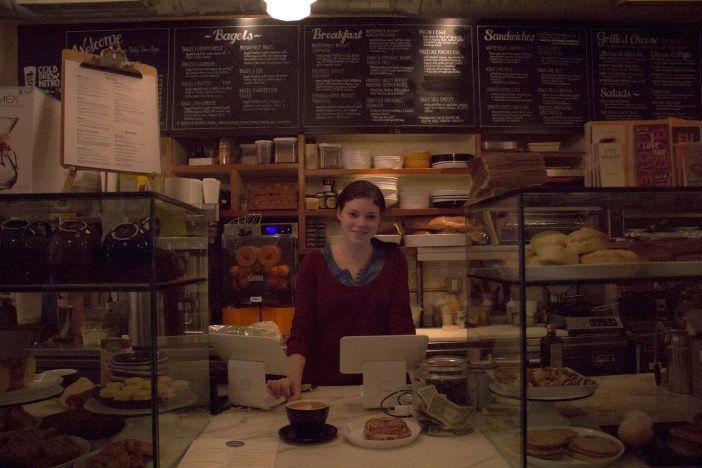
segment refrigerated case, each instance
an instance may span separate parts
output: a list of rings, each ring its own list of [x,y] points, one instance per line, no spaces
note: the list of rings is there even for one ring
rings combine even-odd
[[[64,319],[57,315],[56,302],[46,301],[37,315],[39,322],[31,324],[6,323],[3,327],[3,334],[31,328],[40,330],[41,341],[32,344],[39,349],[36,357],[50,363],[52,355],[79,361],[91,360],[93,365],[102,352],[97,348],[101,338],[120,341],[119,332],[109,328],[104,320],[93,330],[85,326],[97,313],[93,310],[80,310],[87,295],[126,299],[129,340],[125,352],[100,360],[100,374],[78,367],[79,375],[91,377],[96,386],[83,405],[89,414],[114,416],[127,419],[123,429],[112,435],[117,439],[134,438],[153,445],[153,466],[174,466],[209,421],[209,350],[205,332],[209,323],[207,308],[207,226],[203,211],[173,199],[151,192],[124,193],[67,193],[0,195],[1,292],[15,294],[30,293],[74,301],[70,342],[57,326]],[[5,413],[20,405],[59,395],[63,389],[51,374],[39,373],[30,385],[0,394],[0,411]],[[138,379],[146,394],[123,401],[99,393],[100,385]],[[16,356],[32,353],[32,349],[19,346],[12,351]],[[102,447],[108,440],[90,440],[91,449]],[[89,343],[88,333],[99,335],[96,343]],[[187,308],[182,306],[185,298],[195,298]]]
[[[551,387],[540,381],[544,375],[546,364],[535,366],[527,358],[526,302],[527,290],[601,286],[620,292],[634,290],[667,289],[682,284],[697,284],[702,278],[702,266],[696,251],[700,238],[699,226],[682,230],[674,236],[668,234],[654,238],[639,235],[622,223],[634,213],[639,218],[657,219],[662,211],[678,214],[680,218],[697,219],[702,211],[702,190],[691,188],[537,188],[517,190],[470,204],[466,207],[466,216],[500,217],[516,220],[516,242],[512,251],[487,261],[476,261],[467,248],[467,278],[514,285],[518,291],[520,340],[514,344],[522,358],[516,367],[495,370],[490,388],[496,403],[477,417],[481,429],[515,466],[538,465],[548,461],[526,451],[527,432],[540,426],[569,427],[579,434],[590,434],[608,438],[621,449],[609,457],[608,463],[616,464],[619,457],[660,457],[661,451],[677,462],[685,460],[664,445],[670,425],[654,424],[657,448],[654,455],[625,451],[621,442],[602,431],[614,432],[622,417],[622,407],[647,411],[658,421],[667,421],[665,414],[683,414],[686,408],[675,408],[674,397],[665,411],[648,405],[645,395],[640,399],[621,402],[614,397],[608,400],[611,407],[587,414],[563,414],[557,410],[565,407],[586,408],[588,398],[602,402],[599,382],[605,383],[616,377],[619,381],[646,379],[648,386],[662,390],[648,393],[654,402],[654,393],[677,393],[675,389],[657,387],[653,372],[635,377],[636,368],[619,367],[621,375],[601,377],[591,365],[583,365],[576,384]],[[604,233],[607,245],[600,245],[597,250],[623,250],[636,252],[637,256],[609,254],[607,262],[561,264],[557,261],[536,261],[529,241],[540,221],[530,217],[534,213],[574,213],[584,208],[598,215],[589,217],[586,226]],[[592,308],[588,327],[579,327],[576,335],[554,340],[563,354],[558,357],[566,362],[568,352],[576,349],[565,340],[578,341],[576,363],[597,363],[603,354],[602,335],[588,333],[591,329],[622,322],[615,306],[614,317],[604,317],[598,314],[613,314],[610,307],[600,309]],[[558,463],[572,463],[577,461],[565,452],[556,456]],[[566,235],[581,228],[575,225],[567,229],[549,227]],[[672,318],[682,325],[682,310]],[[580,252],[576,258],[580,263],[588,252]],[[622,327],[615,327],[608,336],[620,333]],[[667,311],[665,317],[656,317],[659,321],[670,317]],[[618,354],[626,353],[623,347],[618,347]],[[566,363],[550,367],[567,368]],[[580,317],[570,322],[583,323]]]

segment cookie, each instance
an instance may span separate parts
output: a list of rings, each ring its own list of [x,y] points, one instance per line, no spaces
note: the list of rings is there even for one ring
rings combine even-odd
[[[577,433],[569,429],[537,429],[533,430],[529,430],[527,434],[527,442],[528,448],[537,449],[551,449],[559,447],[564,447],[577,436]]]
[[[575,458],[586,461],[595,461],[612,457],[618,454],[622,447],[611,439],[604,437],[592,435],[582,435],[574,438],[568,445],[569,454]]]

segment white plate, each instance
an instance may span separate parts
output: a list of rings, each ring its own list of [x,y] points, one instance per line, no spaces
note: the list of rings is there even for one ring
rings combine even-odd
[[[410,436],[400,439],[383,441],[377,440],[368,440],[364,438],[363,432],[366,419],[357,421],[351,422],[343,427],[342,432],[348,441],[355,445],[366,448],[383,449],[399,447],[412,443],[418,436],[421,431],[419,425],[412,420],[404,419],[411,432]]]
[[[584,398],[593,394],[598,389],[598,384],[594,383],[587,385],[558,386],[548,387],[527,387],[527,399],[534,401],[560,401]],[[517,377],[512,384],[502,384],[494,381],[490,383],[489,387],[492,392],[503,397],[516,398],[520,398],[520,389],[519,380]],[[584,379],[582,375],[568,367],[562,367],[569,373]]]
[[[80,452],[79,456],[73,459],[59,465],[55,465],[55,466],[51,468],[69,468],[73,467],[75,463],[82,459],[86,457],[90,451],[90,443],[86,440],[82,438],[74,436],[70,436],[76,443],[79,446]]]
[[[151,408],[139,409],[125,409],[113,408],[103,405],[92,397],[84,403],[83,407],[87,410],[94,413],[103,414],[129,416],[142,416],[151,414]],[[181,398],[176,398],[166,403],[161,403],[159,406],[159,413],[171,411],[184,408],[193,404],[196,400],[195,394]]]
[[[37,374],[32,382],[29,386],[0,394],[0,406],[15,404],[25,403],[51,397],[64,391],[60,386],[63,380],[61,376],[48,373],[41,374]]]
[[[612,465],[615,461],[621,457],[625,450],[624,444],[616,438],[606,433],[586,428],[566,426],[535,426],[528,429],[568,429],[574,431],[580,435],[593,435],[603,437],[614,441],[620,448],[617,454],[609,458],[593,461],[585,461],[574,458],[566,453],[560,460],[550,460],[542,459],[537,457],[527,456],[528,465],[543,468],[565,468],[569,467],[586,468],[602,468]],[[515,432],[510,434],[502,443],[503,449],[513,458],[521,459],[521,454],[516,451],[514,445],[515,438],[519,434]]]

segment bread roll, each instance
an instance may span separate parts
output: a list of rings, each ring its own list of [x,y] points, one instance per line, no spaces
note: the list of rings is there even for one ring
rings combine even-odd
[[[579,257],[578,255],[568,251],[565,247],[558,245],[547,245],[541,249],[538,253],[536,261],[538,265],[567,265],[579,263]]]
[[[635,262],[639,260],[639,258],[637,254],[629,250],[617,249],[606,249],[602,250],[599,250],[581,255],[579,263],[586,264],[624,263],[631,262]]]
[[[567,250],[575,254],[579,255],[600,250],[606,249],[608,244],[606,236],[599,231],[589,228],[582,228],[569,234],[568,234],[565,241]]]
[[[532,250],[538,255],[540,255],[542,249],[547,246],[558,246],[565,247],[566,235],[558,231],[549,230],[540,232],[531,237],[530,241]]]
[[[651,421],[644,418],[633,417],[633,418],[624,419],[618,427],[617,434],[618,438],[629,448],[637,449],[645,446],[651,443],[654,437],[653,427]]]

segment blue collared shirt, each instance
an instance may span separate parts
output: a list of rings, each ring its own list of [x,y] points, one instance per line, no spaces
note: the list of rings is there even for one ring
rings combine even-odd
[[[365,268],[360,270],[355,280],[348,269],[341,269],[336,262],[331,251],[331,246],[327,245],[322,250],[323,255],[327,265],[332,273],[342,284],[350,286],[362,286],[374,280],[379,275],[383,268],[385,263],[385,247],[383,242],[372,239],[371,243],[373,247],[373,251],[369,263]]]

